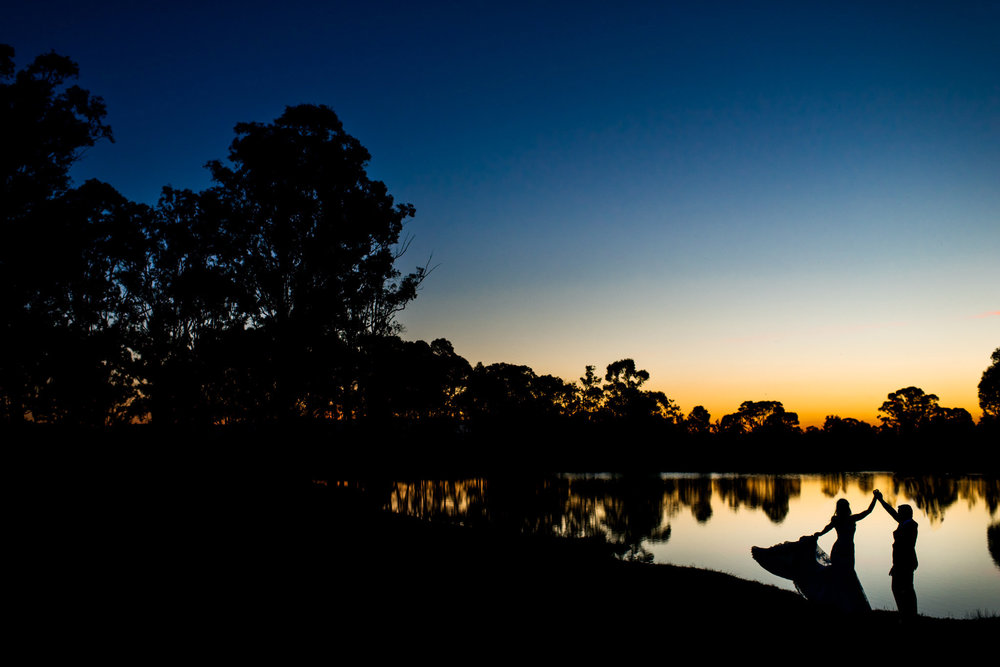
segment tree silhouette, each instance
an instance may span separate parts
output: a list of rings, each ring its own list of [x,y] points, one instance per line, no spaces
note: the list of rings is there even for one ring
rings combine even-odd
[[[577,392],[577,398],[576,407],[577,413],[591,421],[598,419],[604,398],[604,391],[600,379],[595,373],[595,365],[586,365],[584,376],[579,379],[580,386]]]
[[[793,433],[798,431],[798,418],[796,413],[785,411],[782,403],[778,401],[745,401],[740,406],[737,412],[725,415],[720,422],[720,432],[732,434],[746,434],[767,432],[774,434]]]
[[[971,415],[968,411],[962,408],[939,407],[932,416],[929,424],[937,431],[951,432],[956,434],[965,431],[971,433],[975,425]]]
[[[142,233],[143,221],[148,218],[148,208],[128,201],[107,184],[92,180],[60,197],[60,208],[45,225],[49,232],[58,234],[58,242],[48,244],[46,287],[36,293],[30,307],[46,315],[47,328],[37,332],[41,355],[46,361],[44,370],[45,384],[39,387],[33,414],[36,418],[90,426],[125,421],[133,414],[131,404],[135,397],[131,348],[135,324],[141,319],[141,278],[145,263],[146,240]]]
[[[844,418],[834,415],[828,415],[825,419],[822,431],[824,435],[829,436],[837,440],[865,440],[870,438],[874,435],[875,431],[874,427],[869,423],[853,418]]]
[[[112,140],[111,128],[104,123],[104,101],[70,82],[79,74],[75,62],[54,52],[38,56],[28,67],[15,73],[13,47],[0,44],[0,199],[0,364],[0,406],[4,422],[61,421],[79,424],[101,424],[123,418],[132,393],[127,367],[130,359],[124,334],[135,317],[136,291],[143,255],[140,220],[147,211],[125,200],[111,186],[93,181],[72,190],[68,171],[86,149],[102,139]]]
[[[879,407],[879,418],[885,430],[900,435],[912,435],[929,424],[938,409],[938,397],[933,394],[926,394],[922,389],[913,386],[903,388],[889,394],[886,401]]]
[[[978,386],[979,398],[979,404],[984,416],[993,421],[1000,421],[1000,348],[996,348],[991,356],[992,364],[984,371]]]
[[[574,387],[551,375],[537,376],[529,366],[499,363],[485,366],[480,362],[472,369],[466,390],[460,399],[463,410],[474,419],[511,427],[516,424],[529,425],[541,419],[550,419],[566,415],[572,404],[575,392]]]
[[[264,419],[283,419],[302,415],[307,393],[315,407],[318,395],[331,391],[329,378],[336,375],[341,392],[349,394],[359,378],[347,377],[359,362],[345,360],[345,355],[357,354],[367,337],[385,335],[397,331],[396,315],[413,297],[429,269],[421,267],[403,277],[394,265],[405,246],[398,246],[405,218],[415,215],[412,205],[395,203],[383,183],[369,179],[365,170],[370,154],[355,138],[346,133],[335,113],[326,106],[301,105],[289,108],[271,124],[240,123],[229,151],[229,166],[217,160],[209,163],[215,185],[200,195],[200,205],[224,235],[223,252],[218,258],[223,276],[219,276],[211,262],[202,266],[216,278],[232,277],[237,293],[233,299],[217,294],[210,306],[224,313],[231,303],[239,304],[238,323],[253,341],[252,372],[259,383]],[[233,369],[246,375],[246,365]],[[342,412],[353,414],[356,406]]]
[[[654,417],[677,423],[683,417],[676,405],[662,392],[643,391],[639,388],[651,377],[647,371],[636,368],[634,360],[627,358],[609,364],[606,368],[604,392],[605,398],[605,407],[610,416],[614,418],[633,420],[644,420]]]
[[[711,429],[711,415],[703,406],[699,405],[693,408],[685,421],[688,432],[692,434],[705,435],[709,434]]]
[[[444,418],[459,419],[458,397],[464,391],[471,369],[470,363],[454,352],[452,344],[445,339],[437,339],[429,344],[424,341],[404,341],[394,336],[372,338],[365,348],[365,370],[362,387],[366,417],[387,419],[399,417],[409,419]]]
[[[82,155],[83,151],[101,139],[113,141],[111,128],[103,122],[106,110],[103,100],[68,82],[77,78],[80,70],[74,61],[53,52],[38,56],[29,66],[15,74],[14,48],[0,43],[0,134],[3,148],[0,157],[0,210],[6,233],[15,232],[28,221],[37,221],[50,202],[70,188],[69,169]]]
[[[303,325],[318,329],[331,328],[349,337],[395,332],[395,314],[413,298],[427,268],[419,268],[402,279],[394,266],[404,220],[416,212],[410,204],[395,204],[384,183],[368,179],[365,169],[371,154],[353,137],[345,133],[335,113],[326,106],[301,105],[289,108],[271,124],[238,123],[229,156],[233,169],[217,161],[208,163],[217,184],[212,192],[226,208],[231,231],[242,241],[245,286],[255,299],[254,323],[279,326]]]

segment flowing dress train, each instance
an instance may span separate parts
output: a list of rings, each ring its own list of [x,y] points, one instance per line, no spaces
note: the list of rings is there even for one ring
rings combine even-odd
[[[766,570],[777,576],[792,580],[797,590],[807,599],[852,613],[870,611],[871,607],[853,567],[853,541],[839,539],[832,550],[833,560],[817,543],[817,537],[810,535],[793,542],[784,542],[768,548],[752,547],[751,552],[753,558]]]

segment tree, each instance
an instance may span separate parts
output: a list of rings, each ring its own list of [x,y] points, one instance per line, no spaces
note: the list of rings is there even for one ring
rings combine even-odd
[[[4,421],[64,421],[99,425],[125,416],[121,408],[129,402],[132,384],[127,376],[128,354],[124,336],[135,317],[135,296],[143,254],[139,220],[146,214],[146,209],[128,202],[108,185],[93,181],[73,190],[68,172],[84,151],[102,139],[112,140],[111,128],[104,123],[104,101],[70,82],[78,76],[78,66],[70,59],[51,52],[37,57],[27,68],[15,73],[13,48],[0,44],[0,200],[0,378],[0,401]]]
[[[640,389],[650,376],[646,370],[638,369],[633,359],[628,358],[611,363],[606,368],[605,383],[601,389],[600,413],[613,419],[621,419],[635,422],[654,419],[668,422],[676,425],[682,421],[683,417],[677,405],[662,392]],[[585,396],[591,404],[598,395],[592,367],[588,366],[586,376],[581,379]]]
[[[254,412],[259,406],[246,399],[262,390],[246,372],[234,374],[233,369],[245,368],[259,350],[261,337],[244,331],[243,321],[253,305],[240,288],[238,273],[242,251],[220,221],[224,217],[214,196],[165,187],[145,230],[149,245],[143,286],[144,314],[138,332],[143,399],[141,404],[154,423],[168,424],[241,420],[240,412]]]
[[[900,435],[912,435],[921,429],[927,426],[938,409],[938,397],[933,394],[927,394],[920,388],[910,386],[888,394],[887,399],[879,408],[879,418],[885,430]]]
[[[605,404],[611,416],[620,418],[638,416],[644,413],[648,415],[653,408],[651,401],[645,400],[644,392],[639,388],[649,379],[649,373],[644,370],[637,369],[633,359],[623,359],[610,364],[606,367],[604,392],[605,396]]]
[[[740,434],[761,433],[781,434],[798,432],[799,423],[797,413],[785,411],[782,403],[778,401],[744,401],[736,413],[725,415],[720,422],[720,431],[724,433]]]
[[[868,438],[872,435],[874,430],[872,426],[866,422],[852,418],[844,418],[834,415],[828,415],[825,419],[822,431],[827,435],[839,440],[858,439],[863,439]]]
[[[323,375],[345,372],[352,365],[339,354],[329,359],[323,351],[337,349],[359,354],[367,337],[394,334],[399,328],[395,316],[413,299],[429,270],[425,265],[404,276],[394,266],[407,245],[399,243],[404,221],[416,212],[410,204],[395,204],[383,183],[369,179],[365,170],[370,154],[355,138],[346,133],[334,112],[326,106],[301,105],[289,108],[271,124],[240,123],[229,151],[229,166],[217,160],[209,163],[215,185],[202,195],[227,243],[226,267],[241,292],[241,321],[263,346],[253,356],[264,382],[265,412],[271,419],[301,415],[304,387],[317,385]],[[359,379],[341,377],[341,386],[353,387]],[[337,368],[323,365],[333,360]]]
[[[683,414],[680,409],[674,401],[666,396],[664,392],[658,391],[645,391],[644,394],[650,404],[647,414],[658,419],[673,425],[680,425],[683,421]]]
[[[988,420],[1000,420],[1000,348],[996,348],[991,356],[992,364],[984,371],[978,387],[979,397],[979,404],[984,416]]]
[[[535,421],[560,417],[566,414],[575,396],[575,387],[554,376],[548,375],[537,376],[529,366],[504,363],[496,363],[485,367],[480,361],[469,375],[467,387],[460,400],[465,413],[473,417],[509,426],[519,426]]]
[[[366,350],[368,376],[365,382],[365,414],[370,417],[421,419],[428,418],[459,418],[458,397],[465,388],[471,368],[470,364],[454,351],[452,344],[445,339],[436,339],[429,344],[424,341],[404,341],[395,336],[385,336],[372,341]]]
[[[975,424],[970,413],[962,408],[939,407],[932,416],[929,423],[934,432],[943,436],[950,435],[954,436],[969,435],[974,430]]]
[[[256,310],[250,313],[256,325],[302,323],[320,329],[335,330],[349,336],[395,333],[395,316],[413,297],[428,268],[420,267],[403,278],[393,265],[402,249],[397,247],[405,219],[416,214],[411,204],[395,204],[382,182],[369,180],[365,169],[371,154],[353,137],[345,133],[335,113],[326,106],[301,105],[289,108],[271,124],[239,123],[228,155],[234,169],[215,161],[208,163],[216,183],[213,192],[228,211],[227,228],[242,241],[245,286],[255,299]]]
[[[707,409],[700,405],[693,407],[685,422],[688,432],[694,434],[707,435],[711,429],[711,416]]]
[[[0,219],[4,224],[5,248],[13,254],[16,247],[9,244],[10,236],[27,230],[25,226],[37,221],[47,205],[70,188],[69,169],[82,155],[84,151],[103,138],[113,142],[111,128],[103,122],[106,110],[103,100],[76,85],[68,84],[80,74],[77,64],[70,59],[52,52],[38,56],[29,66],[15,74],[14,48],[0,43],[0,146]]]
[[[591,421],[596,420],[603,403],[604,395],[604,390],[601,384],[600,377],[595,374],[595,366],[588,364],[585,368],[585,375],[579,379],[580,386],[577,391],[576,405],[578,414]]]

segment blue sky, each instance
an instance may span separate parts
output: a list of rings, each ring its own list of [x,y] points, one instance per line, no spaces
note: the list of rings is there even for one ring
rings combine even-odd
[[[403,316],[407,338],[448,338],[469,361],[523,363],[570,380],[623,357],[632,357],[685,412],[701,403],[718,419],[745,400],[779,400],[811,424],[832,413],[872,420],[886,393],[913,384],[977,415],[976,386],[1000,333],[1000,3],[893,2],[507,3],[118,3],[52,2],[6,9],[0,40],[15,46],[19,66],[50,48],[74,58],[81,67],[81,84],[106,100],[117,143],[93,147],[74,174],[108,181],[133,200],[154,202],[163,185],[201,189],[209,184],[204,162],[225,156],[235,122],[274,120],[287,104],[328,104],[372,154],[370,174],[418,211],[408,230],[415,239],[400,268],[411,268],[432,254],[438,267]]]

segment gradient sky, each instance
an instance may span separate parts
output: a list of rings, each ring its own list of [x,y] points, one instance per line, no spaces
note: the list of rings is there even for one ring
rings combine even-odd
[[[415,238],[400,267],[408,270],[432,256],[437,268],[402,317],[406,339],[446,337],[469,362],[511,362],[575,381],[585,370],[630,356],[685,413],[701,403],[718,419],[746,400],[780,400],[808,426],[833,413],[873,421],[887,393],[913,384],[979,416],[976,387],[1000,333],[1000,3],[960,2],[565,2],[290,2],[19,3],[3,10],[0,41],[14,45],[18,67],[52,48],[80,63],[82,85],[105,99],[117,142],[92,148],[73,173],[77,181],[100,177],[134,200],[154,203],[163,185],[201,189],[210,185],[204,162],[225,156],[236,122],[274,120],[288,104],[327,104],[372,154],[369,173],[418,210],[407,231]]]

